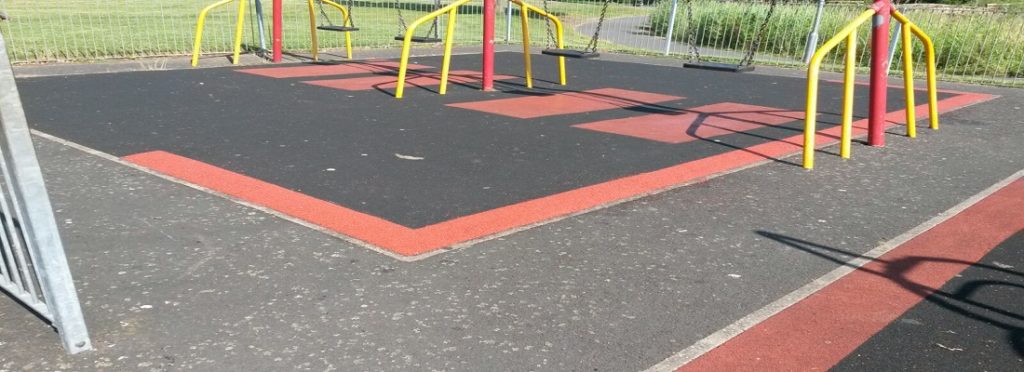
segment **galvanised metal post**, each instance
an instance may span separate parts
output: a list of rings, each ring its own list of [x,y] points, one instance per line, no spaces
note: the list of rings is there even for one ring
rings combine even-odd
[[[871,66],[868,133],[868,145],[881,147],[885,145],[884,132],[885,126],[887,82],[887,76],[889,67],[887,61],[887,52],[889,41],[889,28],[891,3],[887,0],[876,0],[871,7],[876,11],[872,21]]]
[[[505,42],[506,44],[510,43],[512,30],[512,7],[510,2],[506,1],[506,26]]]
[[[258,33],[261,53],[266,51],[265,36],[264,24],[263,11],[262,7],[261,0],[254,0],[255,4],[255,8],[257,23]]]
[[[819,31],[821,19],[825,4],[825,0],[819,0],[815,17],[813,23],[811,31],[808,36],[803,60],[805,64],[809,63],[816,49],[819,36],[818,30]]]
[[[33,144],[23,108],[11,68],[5,41],[0,35],[0,128],[0,148],[4,149],[0,161],[15,216],[6,216],[18,218],[27,248],[48,312],[45,316],[56,327],[66,351],[72,354],[93,349],[73,282]]]
[[[887,63],[891,68],[892,61],[894,57],[896,50],[896,45],[902,38],[902,23],[897,22],[893,25],[894,29],[892,34],[900,37],[891,38],[890,43],[888,47],[888,52]]]
[[[675,23],[676,18],[678,9],[678,0],[673,0],[672,3],[666,37],[666,41],[664,49],[664,55],[667,56],[670,54],[671,46],[673,42],[673,35]]]

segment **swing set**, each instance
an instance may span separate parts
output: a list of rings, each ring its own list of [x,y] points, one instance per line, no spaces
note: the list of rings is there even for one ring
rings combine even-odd
[[[439,93],[445,95],[458,8],[471,0],[457,0],[443,7],[440,0],[434,0],[431,12],[411,22],[407,22],[402,10],[401,0],[395,0],[395,7],[398,24],[398,34],[393,38],[402,42],[402,54],[395,97],[402,98],[410,51],[412,43],[444,44],[444,54]],[[585,59],[599,57],[598,46],[600,34],[611,0],[604,0],[595,30],[588,43],[582,50],[565,48],[563,22],[549,11],[547,0],[543,0],[543,9],[531,5],[522,0],[509,0],[519,6],[522,19],[525,70],[527,86],[532,88],[532,77],[529,32],[529,14],[532,12],[546,18],[548,45],[541,53],[559,58],[559,84],[566,85],[565,58]],[[319,60],[318,31],[343,32],[346,57],[352,60],[351,33],[360,30],[355,24],[352,12],[356,4],[350,0],[343,6],[340,0],[307,0],[311,39],[311,54],[314,61]],[[237,1],[238,6],[232,63],[238,65],[245,16],[248,0],[222,0],[203,9],[198,16],[191,66],[198,66],[203,32],[207,15],[212,10]],[[484,53],[483,86],[485,90],[493,90],[493,48],[494,0],[484,0],[484,32],[485,36]],[[273,62],[281,61],[281,0],[274,0],[274,41]],[[340,21],[335,24],[324,5],[340,12]],[[445,34],[441,35],[439,17],[447,14]],[[431,24],[426,33],[417,36],[416,29],[427,22]],[[555,32],[551,31],[551,24],[555,24]]]
[[[314,61],[318,60],[319,49],[318,42],[318,30],[343,33],[345,42],[346,58],[352,59],[351,32],[358,31],[350,11],[354,5],[353,0],[347,0],[348,7],[331,0],[307,0],[311,39],[311,54]],[[237,65],[239,61],[245,16],[247,10],[248,0],[223,0],[206,7],[200,12],[197,22],[191,64],[194,67],[198,66],[203,33],[207,15],[212,10],[229,4],[236,1],[238,2],[237,18],[233,44],[234,49],[232,63]],[[274,24],[275,36],[275,62],[280,62],[280,21],[276,19]],[[339,11],[342,19],[338,25],[333,22],[324,7],[325,4]],[[280,0],[275,0],[274,7],[275,18],[281,14]]]
[[[684,63],[684,67],[702,69],[733,72],[748,72],[754,70],[753,61],[773,16],[777,5],[777,0],[769,0],[769,7],[761,23],[749,43],[746,51],[739,63],[734,64],[706,61],[701,60],[700,50],[697,45],[696,34],[693,29],[693,9],[692,4],[693,0],[685,0],[687,23],[684,32],[683,39],[689,47],[688,62]]]

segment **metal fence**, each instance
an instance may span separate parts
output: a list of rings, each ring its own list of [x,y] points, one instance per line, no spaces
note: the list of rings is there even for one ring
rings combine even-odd
[[[12,42],[11,58],[17,63],[50,62],[188,54],[191,50],[197,13],[214,0],[147,1],[143,0],[66,0],[58,3],[29,0],[0,0],[0,8],[6,15],[0,30]],[[681,59],[692,58],[694,49],[704,58],[734,62],[743,56],[768,12],[769,4],[766,0],[721,1],[692,0],[692,12],[686,13],[686,0],[611,0],[601,30],[601,50],[614,52],[665,55]],[[971,8],[924,5],[899,5],[900,9],[936,39],[940,77],[949,80],[961,80],[1024,87],[1024,17],[1022,7]],[[763,33],[756,63],[801,67],[807,36],[815,17],[816,0],[780,0]],[[355,48],[395,48],[400,44],[392,38],[401,32],[403,19],[407,23],[434,8],[434,0],[352,0],[353,19],[360,30],[353,35]],[[548,9],[567,23],[567,42],[571,47],[582,48],[597,28],[604,0],[535,1],[531,3]],[[287,50],[303,52],[310,46],[306,0],[284,1],[284,45]],[[205,53],[230,52],[234,18],[233,6],[212,12],[202,46]],[[456,43],[462,45],[481,44],[481,20],[482,0],[477,0],[462,8],[457,27]],[[856,2],[827,2],[821,22],[821,43],[865,6]],[[497,42],[519,43],[518,10],[509,9],[507,1],[499,0],[496,18]],[[253,6],[249,7],[245,45],[250,51],[260,48],[260,39]],[[532,19],[531,38],[535,44],[545,44],[548,38],[544,20]],[[323,49],[339,48],[341,37],[327,33],[320,35]],[[262,0],[266,15],[264,34],[269,34],[271,0]],[[319,17],[320,22],[340,23],[340,16],[328,10],[328,18]],[[678,5],[671,37],[668,31],[674,1]],[[868,38],[865,29],[860,38]]]
[[[57,330],[67,351],[73,353],[92,349],[73,283],[34,149],[9,60],[5,40],[0,36],[0,177],[0,227],[0,292],[4,292],[50,322]]]

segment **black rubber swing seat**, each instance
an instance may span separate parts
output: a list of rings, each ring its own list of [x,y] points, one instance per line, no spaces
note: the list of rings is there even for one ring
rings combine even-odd
[[[753,65],[743,65],[722,63],[710,62],[691,62],[687,63],[684,63],[684,67],[689,68],[703,69],[710,70],[732,72],[747,72],[755,70]]]
[[[594,58],[599,56],[599,53],[595,52],[589,52],[580,50],[564,49],[560,49],[552,48],[542,50],[542,54],[547,55],[572,58],[585,59]]]
[[[411,42],[418,43],[439,43],[443,42],[443,39],[434,37],[416,36],[411,37]],[[394,39],[398,41],[404,41],[405,37],[402,35],[397,35]]]
[[[331,31],[347,32],[354,31],[358,31],[359,29],[360,28],[343,26],[329,25],[322,25],[324,26],[319,26],[316,28],[320,30]]]

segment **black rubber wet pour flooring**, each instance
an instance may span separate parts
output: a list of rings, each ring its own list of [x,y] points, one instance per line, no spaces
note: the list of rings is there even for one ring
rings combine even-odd
[[[345,91],[308,85],[300,82],[358,75],[276,79],[235,72],[233,68],[158,71],[18,79],[31,127],[119,157],[158,149],[191,158],[414,228],[552,194],[666,167],[802,133],[802,121],[681,144],[671,144],[571,127],[577,124],[729,102],[803,111],[806,81],[794,78],[718,72],[594,60],[569,60],[569,86],[555,86],[555,58],[535,57],[535,89],[525,89],[522,79],[497,81],[498,92],[482,92],[472,85],[451,85],[447,96],[436,95],[436,87],[408,87],[404,100],[393,99],[389,90]],[[524,120],[451,107],[444,104],[604,88],[617,88],[685,97],[660,104]],[[820,100],[820,129],[838,122],[841,85],[822,82]],[[520,53],[498,53],[496,73],[522,76]],[[479,55],[454,56],[452,70],[479,70]],[[867,89],[857,87],[857,116],[866,116]],[[902,91],[890,88],[890,111],[902,109]],[[440,67],[440,57],[412,59],[416,63]],[[919,91],[918,104],[928,101]]]

